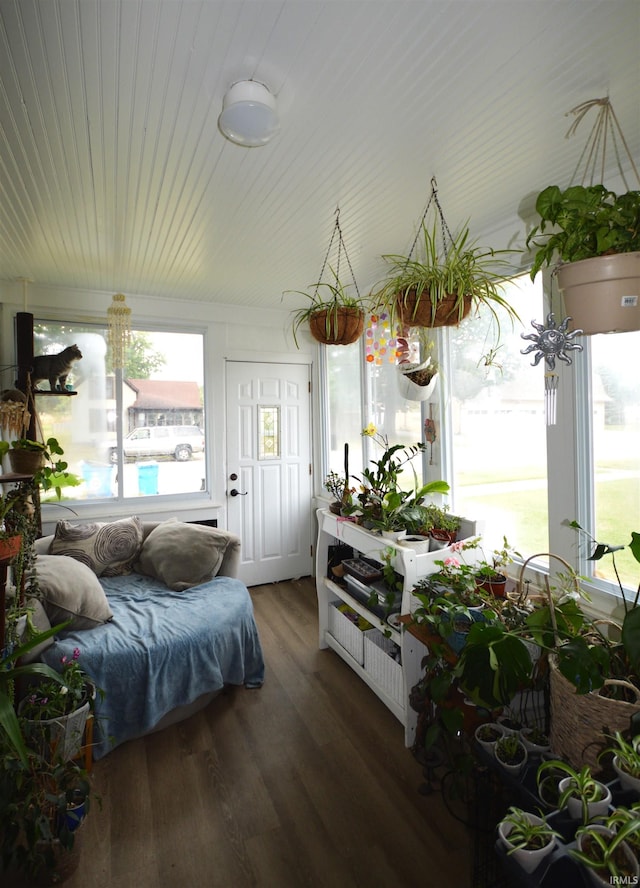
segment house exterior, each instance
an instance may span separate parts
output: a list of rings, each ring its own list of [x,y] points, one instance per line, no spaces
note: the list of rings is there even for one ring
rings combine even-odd
[[[204,415],[201,393],[197,384],[192,381],[172,381],[166,380],[132,379],[124,379],[125,387],[124,403],[125,413],[125,428],[127,432],[142,426],[153,426],[192,425],[203,427]]]

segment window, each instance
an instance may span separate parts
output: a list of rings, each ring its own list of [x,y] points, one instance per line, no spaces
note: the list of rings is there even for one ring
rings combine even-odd
[[[114,372],[110,365],[106,342],[106,329],[97,325],[63,324],[37,320],[34,324],[34,354],[56,354],[75,342],[84,356],[74,364],[67,381],[78,394],[68,397],[37,397],[38,417],[44,438],[55,437],[60,443],[70,470],[84,480],[81,486],[69,489],[67,497],[79,500],[125,498],[161,495],[184,495],[206,489],[203,389],[204,373],[203,367],[204,339],[202,334],[135,330],[127,353],[125,370]],[[46,391],[50,386],[45,382],[38,387]]]
[[[331,470],[344,477],[344,447],[348,445],[350,474],[359,475],[362,469],[362,446],[361,432],[364,425],[362,414],[362,353],[357,344],[347,346],[327,346],[324,350],[326,381],[326,409],[322,411],[325,423],[324,433],[328,458],[323,471],[323,477]]]
[[[453,506],[455,512],[469,518],[483,520],[487,537],[500,541],[503,536],[523,554],[548,551],[548,530],[544,361],[532,368],[532,356],[520,353],[528,344],[520,334],[534,332],[532,327],[524,328],[531,318],[540,321],[544,315],[540,275],[533,284],[528,275],[516,278],[505,287],[504,297],[516,310],[523,323],[512,326],[509,319],[500,317],[501,345],[495,353],[491,351],[495,338],[495,322],[487,309],[456,328],[450,328],[450,405],[443,434],[449,433],[453,464]]]
[[[610,544],[627,546],[631,539],[631,531],[640,532],[640,378],[638,371],[640,348],[640,332],[610,335],[596,335],[589,337],[589,346],[591,370],[591,417],[593,461],[591,474],[592,478],[596,540]],[[640,567],[627,548],[615,554],[616,565],[624,584],[635,590],[638,586]],[[607,557],[590,564],[596,578],[603,578],[617,584],[611,558]]]

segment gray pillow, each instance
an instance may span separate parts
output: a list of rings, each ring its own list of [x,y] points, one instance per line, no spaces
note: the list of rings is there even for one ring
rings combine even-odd
[[[63,555],[37,555],[35,569],[42,598],[47,615],[52,626],[71,620],[70,629],[90,629],[112,619],[113,615],[104,591],[94,572],[84,564],[74,558]]]
[[[99,523],[75,524],[62,520],[57,523],[55,535],[50,548],[51,554],[69,556],[84,564],[92,570],[96,576],[116,576],[130,573],[142,547],[143,535],[142,521],[136,516],[109,523]]]
[[[229,540],[229,533],[202,525],[188,524],[172,519],[158,525],[145,539],[139,560],[135,566],[136,571],[160,580],[173,590],[180,591],[210,580],[215,576],[220,568]]]

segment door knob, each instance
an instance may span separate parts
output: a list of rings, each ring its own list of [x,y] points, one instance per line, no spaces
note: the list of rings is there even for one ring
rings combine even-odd
[[[242,492],[244,493],[239,492],[236,488],[234,488],[230,490],[230,494],[232,497],[241,496],[245,496],[249,493],[247,492]]]

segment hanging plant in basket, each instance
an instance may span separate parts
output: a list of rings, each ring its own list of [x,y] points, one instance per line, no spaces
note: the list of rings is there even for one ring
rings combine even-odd
[[[630,190],[618,195],[603,184],[594,184],[593,176],[597,167],[605,173],[607,140],[615,146],[615,158],[619,159],[618,137],[626,150],[630,166],[640,185],[640,177],[608,98],[587,101],[570,111],[578,116],[566,136],[572,135],[586,113],[593,107],[599,107],[597,119],[588,139],[569,186],[565,190],[554,184],[543,189],[537,197],[535,208],[540,220],[527,237],[527,247],[535,248],[531,272],[532,280],[542,267],[556,262],[553,272],[564,297],[566,313],[583,333],[625,332],[640,329],[640,190]],[[580,184],[573,183],[586,154],[586,159]],[[624,172],[618,159],[619,172],[626,186]],[[590,176],[591,184],[584,184]]]
[[[375,310],[386,310],[405,327],[417,326],[432,327],[458,325],[472,310],[486,305],[492,313],[499,331],[498,309],[504,309],[511,319],[518,319],[517,313],[502,295],[501,286],[513,271],[510,264],[499,255],[508,252],[479,247],[475,241],[471,241],[467,223],[453,236],[446,222],[437,195],[437,184],[435,178],[431,181],[432,191],[416,237],[408,255],[387,254],[382,257],[389,265],[388,275],[377,287],[372,297]],[[431,224],[426,220],[432,206],[435,216]]]
[[[361,337],[364,330],[365,310],[365,301],[360,295],[346,250],[339,222],[339,208],[336,212],[336,219],[328,250],[317,283],[310,287],[311,292],[301,291],[289,291],[306,297],[309,301],[309,305],[294,312],[293,333],[295,344],[299,348],[297,334],[302,325],[308,324],[309,330],[314,339],[322,344],[333,345],[348,345],[354,343]],[[338,239],[337,248],[337,261],[335,269],[329,266],[332,281],[323,281],[323,279],[336,235]],[[340,278],[340,265],[343,253],[349,269],[355,294],[348,291],[352,284],[345,284]]]

